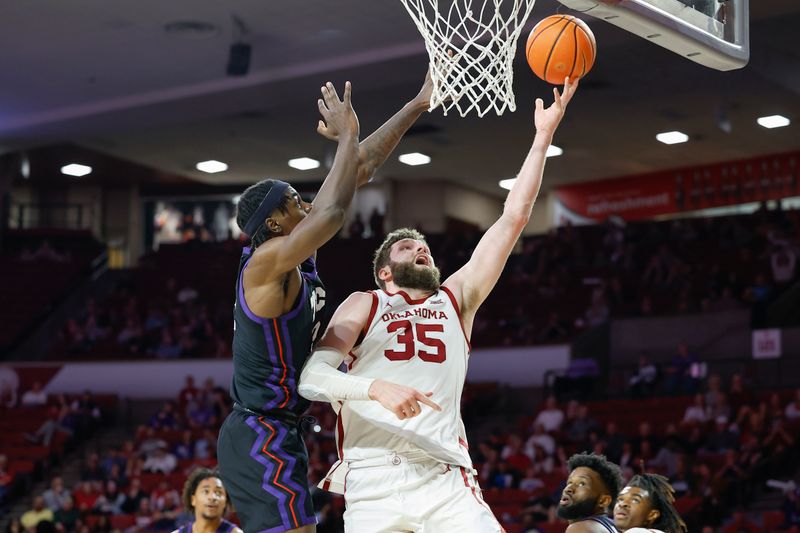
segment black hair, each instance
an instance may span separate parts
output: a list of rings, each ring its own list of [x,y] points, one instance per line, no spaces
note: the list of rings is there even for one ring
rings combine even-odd
[[[627,486],[640,488],[647,491],[651,500],[653,509],[659,510],[659,517],[649,526],[661,530],[667,533],[686,533],[688,530],[686,525],[679,515],[674,506],[675,496],[675,492],[668,479],[662,475],[644,473],[644,474],[635,475],[629,482]]]
[[[396,242],[406,239],[412,239],[421,241],[427,243],[424,235],[415,229],[407,228],[400,228],[388,234],[380,246],[375,252],[373,259],[373,268],[374,278],[377,284],[381,289],[385,289],[385,282],[379,278],[378,272],[390,263],[390,256],[391,248]]]
[[[248,187],[240,196],[237,208],[236,222],[240,230],[244,232],[246,226],[250,219],[256,212],[261,203],[275,183],[275,180],[269,179],[265,179]],[[247,235],[250,239],[252,248],[255,248],[273,236],[267,228],[265,224],[261,224],[257,230],[251,235]],[[285,195],[281,200],[277,207],[283,214],[287,214],[289,198]]]
[[[186,510],[194,515],[195,510],[192,504],[192,499],[200,483],[205,480],[211,478],[221,479],[219,471],[206,468],[197,468],[190,474],[184,484],[182,494],[182,501]],[[227,493],[223,486],[226,496],[226,505],[223,514],[227,513],[229,509],[230,503]]]
[[[579,467],[585,467],[594,471],[599,475],[611,497],[610,507],[613,507],[623,483],[622,475],[619,466],[607,460],[605,456],[584,452],[573,455],[568,461],[568,469],[570,473]]]

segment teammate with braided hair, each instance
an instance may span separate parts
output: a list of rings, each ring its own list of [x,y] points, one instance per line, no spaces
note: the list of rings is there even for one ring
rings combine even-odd
[[[614,510],[614,522],[619,532],[632,533],[687,533],[687,526],[679,515],[674,506],[675,497],[674,490],[669,483],[667,478],[660,475],[647,473],[634,476],[619,494]]]

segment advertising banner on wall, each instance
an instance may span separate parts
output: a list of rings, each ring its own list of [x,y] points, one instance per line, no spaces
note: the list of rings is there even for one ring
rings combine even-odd
[[[671,170],[655,173],[569,185],[555,189],[554,224],[561,225],[568,223],[579,224],[602,222],[612,215],[628,220],[641,220],[669,214],[773,200],[800,195],[798,184],[798,168],[800,161],[800,152],[792,152],[737,161]]]

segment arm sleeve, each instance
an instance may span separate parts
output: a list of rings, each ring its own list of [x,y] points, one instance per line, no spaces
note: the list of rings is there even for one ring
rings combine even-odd
[[[369,389],[374,379],[346,374],[338,370],[345,357],[336,349],[325,347],[314,351],[302,370],[298,387],[299,394],[309,400],[331,402],[339,400],[369,400]]]

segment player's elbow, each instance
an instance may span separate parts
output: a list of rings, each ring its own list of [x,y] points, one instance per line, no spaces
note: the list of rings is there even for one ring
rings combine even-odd
[[[336,204],[319,209],[313,209],[310,216],[316,216],[326,228],[341,228],[345,222],[347,210],[347,206],[343,206]]]
[[[531,213],[531,209],[526,206],[507,206],[504,208],[503,217],[511,227],[515,231],[521,232],[530,221]]]

